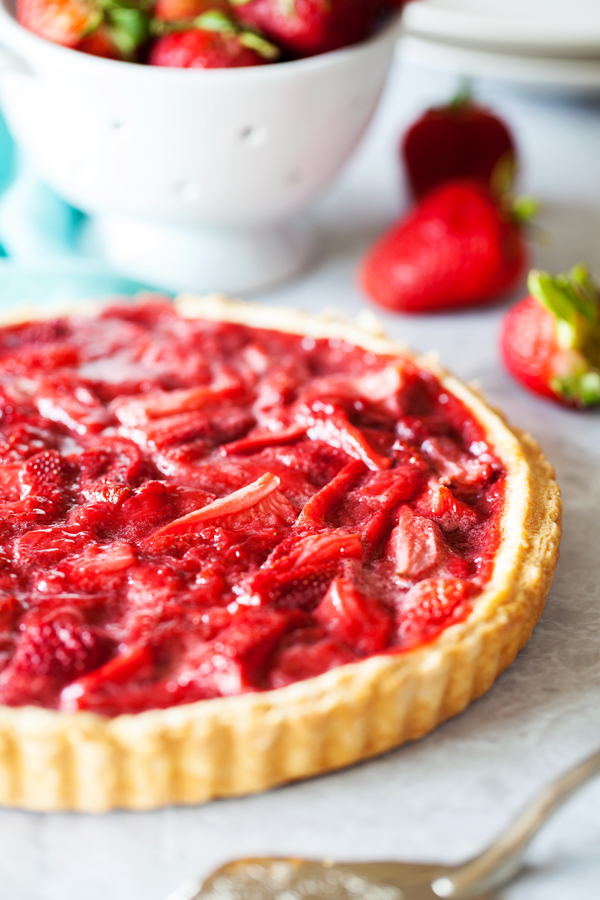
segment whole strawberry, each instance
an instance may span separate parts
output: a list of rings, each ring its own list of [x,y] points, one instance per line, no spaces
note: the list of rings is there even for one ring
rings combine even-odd
[[[224,13],[229,12],[229,4],[228,0],[157,0],[154,9],[154,18],[160,20],[168,22],[181,22],[195,19],[203,14],[212,10],[218,10]]]
[[[554,276],[532,270],[528,279],[529,296],[515,305],[505,317],[501,334],[501,349],[505,364],[512,375],[531,391],[569,406],[586,407],[600,403],[600,299],[597,286],[593,283],[586,268],[578,265],[568,273]]]
[[[277,47],[252,32],[242,30],[230,19],[218,11],[211,11],[184,25],[158,38],[150,50],[149,63],[155,66],[208,69],[257,66],[276,61],[280,53]]]
[[[412,126],[404,136],[401,146],[401,156],[404,162],[410,187],[415,197],[420,198],[446,181],[458,178],[478,178],[487,186],[494,188],[495,182],[500,181],[503,189],[508,189],[516,166],[517,154],[514,140],[508,127],[494,112],[477,104],[468,93],[461,93],[449,104],[428,110]]]
[[[378,0],[230,0],[239,21],[247,26],[258,30],[293,56],[304,57],[322,53],[355,43],[367,37],[375,23],[380,7]]]
[[[150,17],[147,8],[149,0],[17,0],[16,13],[18,22],[30,31],[47,40],[94,55],[117,59],[136,60],[138,49],[148,41]]]
[[[396,311],[415,313],[435,311],[481,304],[494,299],[512,288],[518,281],[526,265],[527,253],[520,222],[499,205],[489,191],[478,181],[463,180],[450,182],[430,194],[407,216],[385,233],[368,252],[362,263],[359,275],[360,283],[367,294],[380,305]]]

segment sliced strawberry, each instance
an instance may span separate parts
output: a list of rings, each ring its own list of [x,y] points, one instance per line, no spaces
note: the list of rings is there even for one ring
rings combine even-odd
[[[63,424],[71,431],[78,435],[99,432],[110,423],[110,416],[102,403],[94,395],[89,388],[82,386],[73,386],[72,392],[67,391],[62,384],[41,383],[36,386],[35,393],[35,401],[40,414],[46,419]]]
[[[321,441],[342,450],[351,457],[363,461],[371,470],[385,469],[391,465],[391,460],[377,453],[367,442],[361,430],[351,424],[346,414],[341,408],[326,404],[320,410],[318,401],[310,408],[301,406],[295,415],[297,423],[307,428],[307,434],[310,439]]]
[[[358,399],[369,405],[384,403],[395,397],[404,385],[404,365],[400,360],[395,360],[382,367],[362,375],[353,376],[346,373],[313,379],[309,390],[303,392],[299,399],[303,403],[310,406],[315,400],[327,398],[351,400],[354,405]]]
[[[2,702],[8,705],[42,704],[48,706],[55,706],[61,689],[72,680],[101,665],[113,651],[114,643],[96,629],[90,626],[56,620],[29,624],[19,640],[15,653],[8,665],[0,675],[0,695]]]
[[[403,647],[407,649],[417,644],[432,640],[443,630],[450,625],[464,620],[469,614],[471,610],[470,598],[473,592],[473,585],[465,580],[450,578],[433,578],[422,581],[409,590],[403,599],[399,614],[399,634]]]
[[[104,592],[114,590],[126,582],[128,571],[136,562],[136,555],[132,545],[124,541],[114,541],[107,544],[88,544],[84,552],[77,556],[71,557],[59,564],[58,571],[80,590],[85,591],[97,591]]]
[[[170,567],[159,563],[140,565],[136,566],[128,576],[127,602],[138,609],[153,609],[158,608],[173,600],[182,592],[184,584],[182,577]]]
[[[47,430],[36,426],[33,422],[29,423],[20,422],[8,424],[6,410],[4,412],[3,430],[0,436],[0,460],[3,466],[10,460],[21,461],[43,450],[56,448],[56,436]]]
[[[343,577],[337,577],[332,581],[327,593],[313,614],[316,619],[333,637],[349,647],[359,655],[371,655],[381,651],[387,646],[392,628],[391,616],[385,612],[377,601],[360,592],[353,582]]]
[[[140,539],[162,523],[172,519],[176,511],[176,505],[171,491],[161,482],[154,480],[148,480],[124,500],[117,512],[116,525],[121,535],[131,541]]]
[[[445,532],[468,531],[481,523],[483,519],[476,509],[456,498],[449,488],[434,481],[430,485],[428,492],[419,499],[416,504],[416,510],[421,514],[429,517],[439,524]]]
[[[444,436],[426,438],[421,445],[421,451],[427,460],[432,463],[436,472],[448,483],[462,487],[481,486],[490,482],[498,471],[498,467],[489,453],[485,449],[476,456],[462,451],[453,440]]]
[[[105,501],[91,503],[73,507],[69,512],[66,519],[66,526],[90,532],[94,539],[103,539],[114,532],[117,508],[114,503]]]
[[[28,567],[34,566],[44,568],[52,566],[69,555],[80,553],[91,541],[91,533],[77,524],[68,525],[65,524],[30,530],[15,540],[13,547],[14,558],[22,565]]]
[[[240,614],[232,624],[190,658],[183,670],[177,677],[177,689],[174,693],[176,700],[182,701],[199,688],[203,694],[227,696],[255,689],[264,685],[265,670],[272,654],[281,638],[298,620],[289,614],[269,609],[248,611]]]
[[[289,615],[271,610],[249,610],[239,615],[234,623],[222,631],[211,641],[201,643],[195,651],[187,655],[175,671],[152,684],[152,707],[170,706],[217,696],[226,696],[254,690],[263,685],[266,666],[281,636],[298,621]],[[146,708],[148,703],[148,691],[136,690],[136,686],[157,674],[155,652],[142,647],[135,648],[112,661],[101,669],[69,686],[61,696],[61,707],[67,709],[86,709],[114,714],[126,698],[127,708],[139,710]]]
[[[301,641],[285,648],[275,658],[269,676],[269,688],[281,688],[298,681],[315,677],[340,666],[359,661],[360,657],[356,656],[349,648],[329,637],[309,643],[305,643]]]
[[[319,534],[284,539],[258,571],[244,580],[238,602],[250,605],[261,605],[276,603],[283,605],[291,604],[296,608],[308,608],[315,605],[322,597],[329,582],[344,559],[361,559],[363,550],[360,535],[339,529]]]
[[[132,426],[146,423],[150,420],[185,412],[199,410],[220,404],[223,399],[239,393],[244,389],[239,379],[227,373],[222,373],[212,385],[201,385],[193,388],[159,392],[153,392],[131,397],[117,397],[110,405],[111,410],[123,425]]]
[[[3,463],[0,467],[0,495],[3,500],[14,500],[21,496],[21,483],[19,477],[21,467],[21,463]]]
[[[239,440],[226,444],[221,447],[221,452],[225,455],[247,453],[253,453],[272,446],[279,446],[294,442],[302,437],[306,434],[306,427],[299,425],[292,425],[291,427],[266,431],[262,429],[251,433],[246,437]]]
[[[117,505],[131,495],[132,490],[148,472],[148,466],[135,443],[124,438],[114,437],[103,437],[98,443],[83,451],[78,458],[78,464],[80,468],[79,485],[80,498],[90,502],[109,502]]]
[[[131,439],[144,448],[151,450],[160,450],[175,444],[195,439],[210,432],[210,420],[203,412],[184,412],[154,420],[134,426],[120,426],[119,433],[126,437]]]
[[[56,342],[26,344],[0,360],[0,370],[8,376],[22,376],[26,374],[39,374],[66,367],[75,367],[78,362],[78,352],[70,343],[61,340]]]
[[[29,458],[22,466],[19,473],[19,480],[21,484],[21,499],[33,504],[37,515],[51,521],[64,507],[66,499],[65,490],[69,473],[69,466],[57,450],[45,450]]]
[[[531,295],[511,309],[504,321],[501,339],[502,354],[507,368],[515,378],[533,392],[570,406],[585,407],[600,403],[600,295],[586,268],[580,265],[569,273],[553,277],[545,273],[531,272],[528,284]]]
[[[372,474],[363,484],[350,494],[349,503],[353,507],[360,507],[375,510],[383,509],[392,512],[401,502],[405,503],[415,498],[423,488],[425,483],[425,466],[417,465],[402,465]]]
[[[434,522],[417,514],[408,507],[403,507],[398,520],[398,524],[392,533],[388,547],[388,553],[393,562],[395,571],[400,575],[409,578],[419,578],[444,565],[450,554],[450,549],[439,526]]]
[[[198,438],[205,438],[211,443],[225,442],[233,440],[246,433],[248,429],[254,425],[254,419],[250,410],[233,407],[225,407],[211,414],[199,411],[190,411],[169,415],[132,426],[120,426],[119,433],[132,439],[142,447],[152,450],[162,451],[176,444],[192,441]]]
[[[128,695],[123,693],[123,687],[133,680],[138,680],[147,683],[155,673],[154,658],[152,651],[148,646],[137,646],[125,650],[89,674],[79,678],[66,686],[60,694],[60,708],[65,711],[74,712],[80,710],[86,710],[110,715],[118,713],[127,706]]]
[[[328,517],[342,501],[349,490],[367,470],[365,464],[359,460],[354,460],[345,466],[341,470],[329,483],[312,497],[304,507],[295,523],[295,528],[300,531],[304,530],[319,529],[326,526]]]
[[[4,670],[9,663],[14,653],[15,645],[15,641],[18,636],[18,621],[24,610],[24,605],[13,595],[0,591],[0,673]]]
[[[273,527],[292,524],[296,518],[296,512],[279,490],[280,479],[268,472],[255,482],[223,498],[214,501],[206,506],[172,522],[155,532],[152,538],[157,538],[167,534],[184,534],[198,529],[207,523],[213,524],[224,523],[231,529],[244,528],[259,523]]]

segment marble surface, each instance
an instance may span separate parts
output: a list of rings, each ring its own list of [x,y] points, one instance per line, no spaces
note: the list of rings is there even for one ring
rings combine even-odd
[[[563,488],[565,508],[562,555],[546,609],[527,647],[486,696],[423,740],[356,767],[254,797],[142,814],[46,815],[0,810],[0,896],[9,900],[164,900],[183,880],[203,874],[233,857],[268,854],[347,858],[458,861],[483,848],[538,789],[564,769],[600,746],[600,414],[567,412],[523,393],[504,373],[498,357],[496,333],[507,303],[476,312],[418,318],[381,316],[390,333],[422,350],[437,348],[444,364],[466,380],[477,379],[493,404],[502,407],[514,424],[529,429],[545,448]],[[534,93],[485,82],[479,86],[481,96],[493,104],[513,123],[523,155],[522,187],[544,203],[532,256],[537,265],[557,270],[583,258],[600,274],[600,100]],[[372,238],[407,205],[394,153],[398,135],[420,108],[449,96],[455,85],[448,76],[398,64],[367,140],[334,191],[316,211],[322,255],[313,270],[296,283],[261,298],[270,303],[288,303],[316,310],[330,304],[354,313],[364,303],[352,280],[357,260]],[[505,900],[587,900],[600,894],[600,780],[586,788],[560,812],[531,846],[523,878],[499,894]]]

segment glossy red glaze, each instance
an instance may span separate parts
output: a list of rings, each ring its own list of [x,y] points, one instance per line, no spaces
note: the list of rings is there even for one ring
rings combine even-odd
[[[339,340],[319,340],[229,324],[182,320],[166,302],[110,308],[98,319],[75,317],[0,329],[0,560],[0,701],[12,705],[34,704],[67,710],[86,709],[109,715],[282,686],[375,654],[401,652],[435,638],[443,629],[465,617],[489,576],[498,541],[505,474],[473,416],[428,373],[409,362],[377,355]]]

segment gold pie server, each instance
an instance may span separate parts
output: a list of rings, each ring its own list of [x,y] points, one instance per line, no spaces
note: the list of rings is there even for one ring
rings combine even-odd
[[[489,899],[489,892],[511,880],[519,872],[525,850],[538,831],[554,812],[568,800],[573,793],[600,772],[600,751],[563,775],[544,789],[499,838],[480,854],[461,865],[419,864],[396,862],[368,863],[343,863],[285,858],[260,858],[237,860],[218,869],[202,882],[186,883],[167,900],[429,900],[474,898]]]

